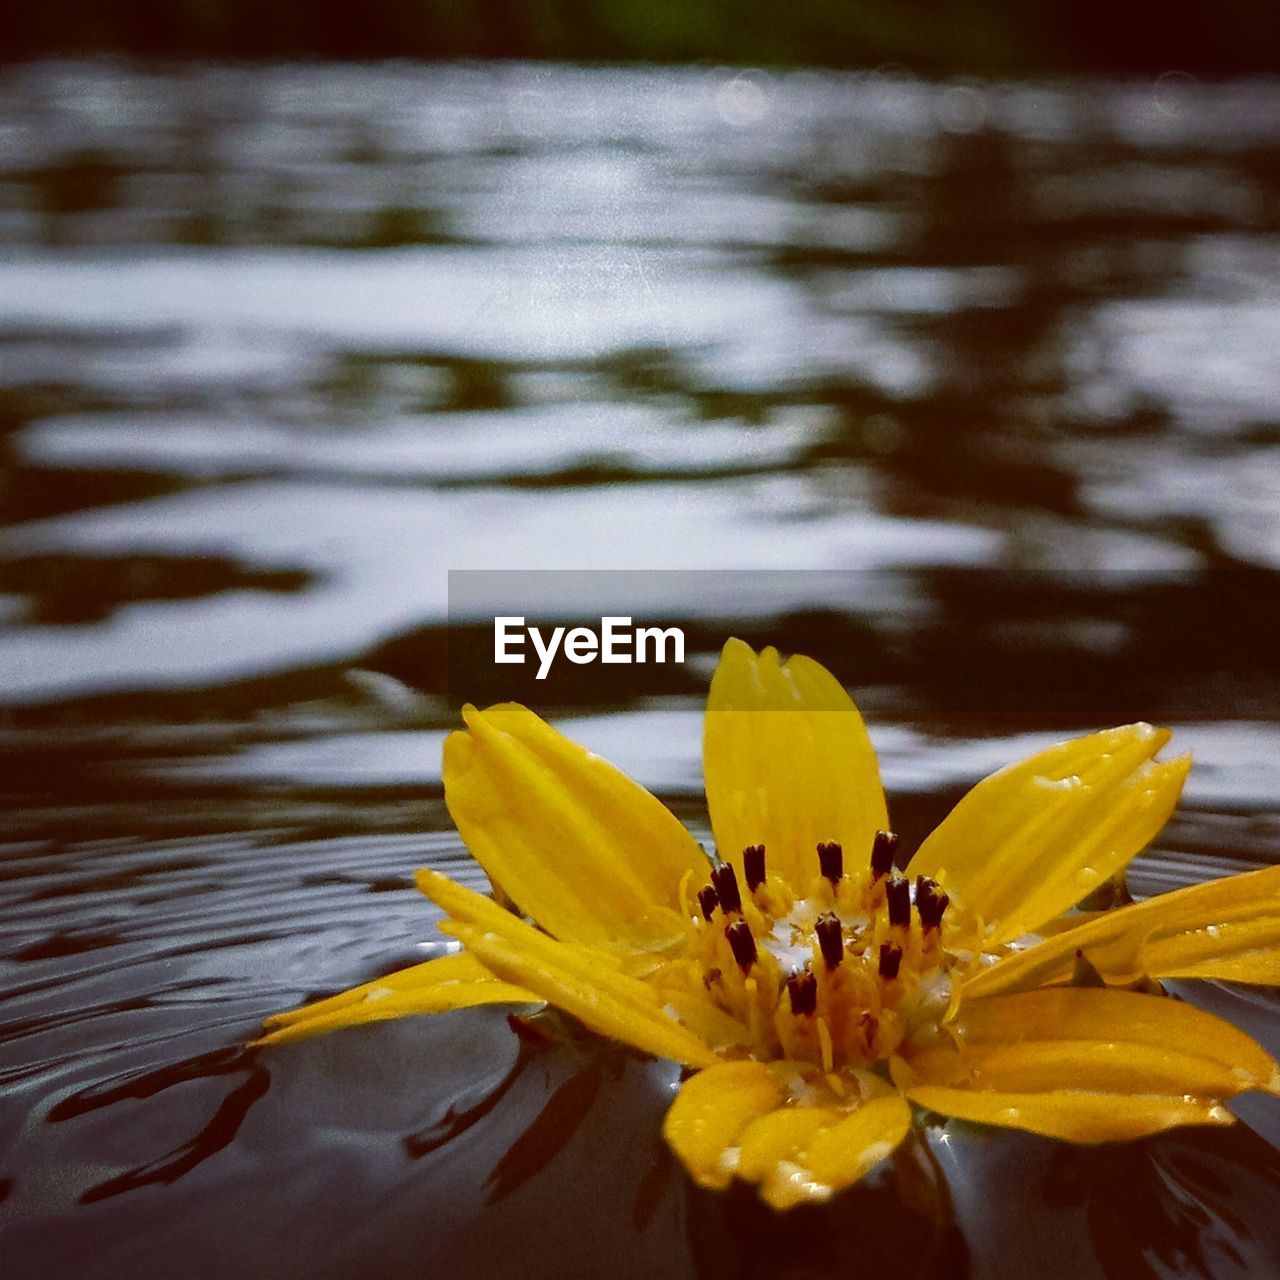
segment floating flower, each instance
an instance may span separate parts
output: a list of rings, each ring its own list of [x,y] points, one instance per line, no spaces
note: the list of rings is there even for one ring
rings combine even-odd
[[[1170,733],[1138,723],[1057,744],[978,783],[899,871],[875,757],[860,714],[840,684],[818,663],[729,640],[711,685],[703,740],[707,797],[719,858],[713,863],[667,808],[638,785],[518,704],[463,710],[466,727],[445,742],[446,803],[469,850],[519,914],[428,869],[416,876],[463,950],[269,1020],[263,1043],[289,1041],[359,1023],[483,1004],[549,1003],[594,1031],[690,1069],[663,1125],[666,1138],[696,1182],[712,1189],[747,1179],[774,1208],[827,1199],[888,1156],[909,1131],[914,1110],[1088,1143],[1134,1138],[1179,1125],[1232,1123],[1223,1101],[1251,1088],[1280,1092],[1277,1062],[1238,1028],[1161,993],[1158,979],[1197,977],[1280,983],[1280,867],[1209,882],[1113,911],[1071,911],[1124,868],[1167,822],[1191,761],[1155,759]]]

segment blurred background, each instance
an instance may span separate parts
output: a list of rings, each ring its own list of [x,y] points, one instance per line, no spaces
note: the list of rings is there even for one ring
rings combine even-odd
[[[807,65],[865,68],[891,59],[927,73],[1162,72],[1177,69],[1224,74],[1276,71],[1280,16],[1267,0],[1221,0],[1210,7],[1193,0],[1021,0],[810,0],[783,10],[765,0],[371,0],[357,8],[331,0],[283,0],[266,7],[244,0],[55,0],[44,4],[15,0],[2,37],[11,52],[24,56],[107,50],[150,56],[397,58],[478,58],[682,62],[710,59],[732,64]]]
[[[907,848],[984,772],[1074,730],[1143,717],[1169,724],[1198,758],[1180,814],[1134,877],[1140,891],[1276,860],[1280,834],[1280,10],[1269,4],[856,3],[650,3],[381,0],[349,5],[61,1],[9,10],[0,39],[0,787],[0,1217],[21,1276],[218,1274],[353,1274],[397,1274],[421,1257],[501,1274],[497,1252],[523,1231],[526,1253],[627,1247],[639,1274],[713,1273],[736,1255],[669,1231],[687,1213],[644,1106],[605,1106],[603,1088],[543,1081],[468,1130],[466,1151],[412,1138],[463,1112],[458,1083],[414,1090],[424,1051],[403,1027],[267,1064],[237,1050],[264,1013],[430,954],[434,919],[408,879],[425,862],[471,878],[441,799],[438,752],[451,724],[448,648],[492,643],[473,617],[449,618],[448,569],[716,570],[694,591],[674,572],[659,608],[692,637],[687,668],[586,669],[540,710],[659,790],[702,834],[698,716],[714,655],[728,633],[821,657],[854,691],[868,717]],[[1141,1171],[1126,1186],[1175,1183],[1197,1213],[1170,1217],[1160,1196],[1071,1239],[1070,1275],[1160,1274],[1129,1228],[1149,1210],[1178,1260],[1207,1229],[1234,1242],[1204,1274],[1264,1274],[1280,1244],[1238,1208],[1280,1187],[1271,1154],[1211,1153],[1218,1179]],[[545,1212],[600,1169],[600,1143],[626,1122],[644,1196],[584,1240]],[[1039,1266],[1044,1235],[1034,1214],[1002,1226],[1004,1258]],[[392,1206],[419,1252],[385,1252],[370,1232]],[[526,1123],[534,1134],[496,1184],[484,1178]],[[997,1274],[946,1236],[956,1274]],[[1275,1008],[1252,996],[1238,1012],[1275,1033]]]

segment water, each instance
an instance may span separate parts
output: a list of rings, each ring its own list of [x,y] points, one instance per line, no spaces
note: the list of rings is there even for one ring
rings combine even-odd
[[[408,878],[428,864],[477,884],[440,803],[439,746],[453,718],[443,662],[448,568],[760,569],[686,601],[691,664],[558,686],[555,719],[661,792],[702,836],[697,719],[710,659],[728,632],[821,656],[859,691],[908,847],[984,772],[1077,728],[1141,717],[1168,723],[1198,759],[1181,812],[1133,876],[1142,893],[1273,861],[1280,849],[1280,608],[1280,85],[923,83],[888,76],[464,66],[142,68],[69,62],[0,70],[0,734],[5,756],[0,842],[0,1250],[13,1277],[619,1275],[1246,1276],[1279,1270],[1280,1115],[1270,1099],[1241,1102],[1250,1126],[1086,1152],[1028,1138],[929,1133],[875,1180],[823,1210],[772,1217],[745,1194],[695,1193],[657,1136],[672,1075],[627,1053],[523,1042],[491,1011],[378,1027],[266,1055],[241,1050],[264,1014],[432,954],[435,916]],[[1280,1019],[1269,994],[1191,991],[1280,1049]]]

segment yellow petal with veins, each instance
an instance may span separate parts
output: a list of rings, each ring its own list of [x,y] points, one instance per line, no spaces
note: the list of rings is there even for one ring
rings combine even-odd
[[[910,1129],[911,1110],[900,1094],[893,1093],[850,1107],[786,1105],[751,1122],[738,1138],[737,1174],[760,1185],[760,1195],[773,1209],[784,1210],[804,1202],[820,1203],[857,1181],[892,1153]]]
[[[910,1129],[910,1109],[900,1095],[892,1093],[850,1108],[832,1105],[799,1105],[787,1100],[783,1073],[776,1067],[749,1060],[720,1064],[686,1081],[663,1123],[665,1137],[697,1183],[707,1188],[722,1189],[736,1176],[759,1184],[761,1197],[775,1209],[786,1209],[803,1202],[821,1202],[856,1181],[892,1152]]]
[[[766,1064],[747,1060],[716,1065],[685,1081],[665,1117],[662,1130],[667,1141],[697,1184],[705,1188],[722,1189],[728,1186],[737,1169],[738,1140],[751,1122],[774,1111],[783,1102],[782,1091]]]
[[[995,998],[967,999],[953,1025],[967,1043],[980,1044],[1006,1043],[1017,1039],[1070,1039],[1089,1038],[1123,1039],[1139,1043],[1162,1044],[1172,1039],[1182,1044],[1223,1045],[1223,1062],[1237,1058],[1251,1041],[1241,1032],[1231,1030],[1231,1024],[1175,999],[1141,993],[1093,988],[1057,988]],[[1241,1038],[1238,1043],[1223,1044],[1222,1037],[1228,1031]]]
[[[466,1009],[478,1005],[533,1005],[541,1003],[541,996],[496,977],[473,956],[462,953],[427,961],[328,998],[269,1018],[262,1025],[266,1033],[254,1044],[287,1044],[349,1027],[419,1014],[442,1014],[452,1009]]]
[[[911,1101],[920,1107],[966,1121],[1023,1130],[1071,1142],[1086,1144],[1134,1139],[1183,1125],[1229,1125],[1235,1120],[1230,1111],[1218,1104],[1165,1095],[1117,1095],[1109,1093],[1061,1090],[1049,1093],[983,1092],[921,1084],[907,1092]]]
[[[779,1164],[795,1165],[818,1133],[840,1120],[845,1113],[834,1107],[786,1105],[751,1121],[738,1138],[739,1154],[736,1167],[738,1175],[755,1183],[778,1176]]]
[[[389,973],[369,982],[297,1008],[272,1015],[263,1023],[269,1027],[286,1025],[316,1016],[326,1016],[345,1007],[359,1003],[371,996],[376,998],[390,990],[398,994],[414,988],[423,988],[450,983],[492,981],[496,979],[475,959],[462,950]]]
[[[708,804],[719,853],[742,873],[742,849],[753,844],[766,845],[768,875],[779,875],[802,893],[817,871],[816,844],[831,841],[842,843],[848,866],[861,866],[869,856],[875,832],[887,826],[887,812],[876,759],[860,713],[839,682],[818,663],[799,655],[784,663],[775,649],[766,647],[758,656],[742,640],[728,640],[711,684],[704,728],[704,769]]]
[[[1275,1059],[1247,1034],[1221,1018],[1173,998],[1100,988],[1054,988],[1006,996],[965,1000],[952,1027],[965,1044],[988,1048],[1040,1042],[1072,1042],[1081,1046],[1081,1080],[1085,1080],[1084,1064],[1093,1045],[1169,1049],[1200,1059],[1202,1075],[1184,1076],[1181,1092],[1210,1097],[1229,1097],[1214,1083],[1224,1072],[1233,1084],[1232,1093],[1252,1088],[1275,1089],[1280,1082]]]
[[[698,1067],[719,1061],[713,1052],[698,1038],[668,1015],[650,986],[620,972],[612,958],[587,947],[559,942],[487,899],[433,871],[423,870],[416,875],[418,886],[453,918],[441,925],[443,931],[457,937],[488,970],[570,1014],[596,1032],[661,1057]]]
[[[1280,982],[1280,866],[1209,881],[1097,915],[980,971],[964,985],[965,998],[1002,994],[1067,980],[1073,970],[1077,951],[1083,952],[1102,975],[1121,982],[1145,973],[1153,977],[1206,977],[1258,983]]]
[[[443,772],[447,805],[465,844],[488,874],[524,911],[555,936],[569,940],[637,948],[664,945],[688,927],[678,910],[677,889],[686,871],[705,879],[708,859],[667,807],[612,765],[566,738],[525,707],[506,703],[481,711],[469,706],[462,712],[468,729],[451,734],[445,742]]]
[[[263,1025],[266,1033],[253,1044],[262,1045],[292,1042],[354,1025],[494,1003],[521,1004],[538,1003],[542,999],[526,989],[503,981],[484,968],[476,958],[462,951],[401,970],[336,995],[268,1018]]]
[[[990,776],[973,788],[923,844],[909,865],[912,873],[936,877],[966,909],[991,924],[990,944],[1012,939],[1071,908],[1099,884],[1121,870],[1161,830],[1175,806],[1190,765],[1189,756],[1165,763],[1152,760],[1171,735],[1143,723],[1117,728],[1061,743]]]
[[[680,985],[659,981],[653,986],[663,1007],[673,1010],[681,1023],[719,1055],[732,1056],[735,1051],[745,1051],[751,1046],[751,1033],[747,1025],[723,1010],[711,999],[700,975],[693,982]]]
[[[830,1191],[838,1190],[860,1179],[893,1151],[907,1134],[911,1123],[910,1109],[901,1096],[894,1094],[866,1102],[832,1126],[819,1132],[798,1161],[807,1171],[813,1183]]]
[[[1153,974],[1159,973],[1168,977],[1213,979],[1247,984],[1280,985],[1280,938],[1274,925],[1268,921],[1265,930],[1267,945],[1261,948],[1248,948],[1235,955],[1219,955],[1199,963],[1180,962],[1173,958],[1166,959],[1159,949],[1142,950],[1142,968]],[[1263,930],[1245,927],[1223,926],[1216,940],[1238,945],[1248,936],[1254,937]]]
[[[1170,998],[1104,989],[1055,988],[964,1002],[952,1027],[959,1046],[913,1054],[905,1070],[895,1063],[898,1082],[913,1102],[948,1115],[1085,1142],[1128,1138],[1184,1123],[1229,1123],[1229,1115],[1217,1104],[1250,1088],[1280,1092],[1280,1072],[1274,1059],[1248,1035],[1221,1019]]]
[[[1201,1095],[1218,1099],[1230,1097],[1250,1086],[1246,1074],[1177,1048],[1099,1041],[1048,1040],[996,1046],[976,1046],[960,1051],[934,1050],[912,1059],[912,1065],[924,1079],[965,1087],[1007,1092],[1042,1093],[1079,1088],[1102,1093],[1125,1094]]]
[[[1280,897],[1274,896],[1241,906],[1236,914],[1223,910],[1218,921],[1200,919],[1197,925],[1172,933],[1159,926],[1145,938],[1140,949],[1139,964],[1144,972],[1154,977],[1211,978],[1251,983],[1271,984],[1280,981]]]

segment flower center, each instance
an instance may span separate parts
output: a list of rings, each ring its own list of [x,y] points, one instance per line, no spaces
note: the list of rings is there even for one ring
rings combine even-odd
[[[886,1059],[919,1027],[938,1027],[951,1003],[953,959],[946,947],[948,895],[932,880],[920,875],[913,883],[893,869],[898,836],[883,830],[876,835],[867,865],[851,874],[846,872],[843,846],[833,841],[817,844],[814,873],[803,897],[767,872],[765,845],[748,846],[743,852],[745,896],[733,865],[721,863],[698,894],[696,957],[701,965],[703,985],[714,1004],[749,1029],[751,1055],[762,1060],[781,1058],[812,1062],[828,1074],[841,1067],[863,1068]]]

